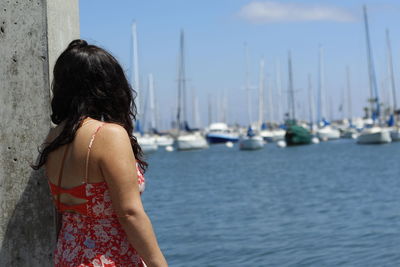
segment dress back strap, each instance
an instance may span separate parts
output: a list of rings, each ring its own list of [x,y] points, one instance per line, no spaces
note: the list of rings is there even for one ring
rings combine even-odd
[[[58,188],[62,187],[61,186],[61,184],[63,172],[65,160],[69,150],[69,144],[67,144],[65,149],[61,164],[61,167],[59,172],[58,181]],[[57,207],[58,211],[60,211],[60,207],[61,205],[60,200],[60,196],[58,193],[57,198]]]
[[[96,135],[100,129],[104,124],[103,122],[101,125],[97,127],[96,131],[93,133],[90,141],[88,147],[87,156],[86,154],[85,171],[84,182],[87,183],[88,183],[88,168],[90,153],[94,140]]]

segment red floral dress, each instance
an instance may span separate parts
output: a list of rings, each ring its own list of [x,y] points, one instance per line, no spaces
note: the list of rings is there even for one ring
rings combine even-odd
[[[62,219],[62,226],[60,231],[54,258],[55,266],[71,267],[80,266],[146,266],[134,248],[129,244],[126,234],[123,229],[112,206],[109,191],[105,182],[100,183],[85,183],[82,185],[85,189],[87,203],[85,203],[87,211],[87,215],[82,215],[78,213],[64,212]],[[139,188],[142,193],[145,187],[145,181],[143,175],[137,167]]]

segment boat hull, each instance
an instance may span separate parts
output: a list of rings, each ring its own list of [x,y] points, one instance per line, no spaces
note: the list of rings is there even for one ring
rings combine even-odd
[[[252,137],[246,137],[240,140],[240,142],[239,146],[241,150],[255,150],[262,149],[264,146],[264,141],[262,137],[260,136],[256,136]]]
[[[143,152],[144,153],[146,154],[155,152],[158,148],[155,138],[151,137],[143,136],[145,137],[137,137],[137,141],[141,148]]]
[[[335,140],[340,138],[340,131],[336,129],[329,127],[324,127],[326,128],[322,128],[317,131],[317,137],[321,140],[326,141],[331,140]]]
[[[287,130],[285,135],[285,139],[287,146],[307,145],[311,143],[311,136],[310,132],[306,129],[300,126],[294,125],[296,126],[290,126]]]
[[[237,137],[227,135],[217,134],[207,134],[206,137],[207,141],[211,144],[218,144],[230,142],[234,143],[239,141],[239,138]]]
[[[270,142],[275,142],[280,141],[285,139],[285,131],[283,130],[262,130],[260,134],[263,138],[265,141]]]
[[[387,130],[381,129],[375,130],[377,129],[372,130],[368,130],[361,132],[357,139],[357,143],[360,144],[382,144],[389,143],[393,140],[391,140],[390,132]]]
[[[179,136],[176,141],[176,145],[178,150],[191,150],[204,149],[208,147],[208,144],[206,140],[203,136],[196,134],[189,134],[191,135],[187,135]]]
[[[172,137],[168,136],[157,136],[156,138],[156,142],[158,146],[169,146],[173,145],[174,141],[174,139]]]

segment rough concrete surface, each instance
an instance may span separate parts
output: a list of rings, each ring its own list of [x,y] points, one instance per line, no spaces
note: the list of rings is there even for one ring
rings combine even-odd
[[[53,209],[47,184],[43,171],[34,172],[29,166],[38,155],[37,148],[43,141],[50,127],[49,57],[55,58],[69,41],[79,36],[79,29],[73,32],[64,30],[64,26],[69,23],[69,28],[78,27],[76,23],[78,11],[77,0],[70,1],[50,0],[52,4],[48,5],[46,0],[0,0],[0,151],[0,266],[52,266],[52,251],[54,247],[55,237]],[[55,26],[48,27],[48,21],[53,21],[53,17],[49,19],[48,13],[64,22],[60,22]],[[76,7],[69,9],[63,9],[69,5],[61,2],[74,2]],[[48,42],[47,34],[53,31],[52,42]],[[47,49],[51,45],[57,44],[57,48]],[[64,18],[74,18],[68,21]],[[55,2],[62,3],[57,6]]]
[[[52,70],[54,66],[56,60],[60,54],[72,40],[79,38],[80,33],[79,28],[79,11],[78,13],[79,5],[78,0],[67,0],[69,1],[61,0],[48,0],[47,3],[47,14],[48,36],[48,45],[49,65],[49,69]],[[50,71],[50,82],[52,79],[52,71]]]

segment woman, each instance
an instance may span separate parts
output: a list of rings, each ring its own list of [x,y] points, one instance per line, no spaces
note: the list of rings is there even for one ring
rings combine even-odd
[[[83,40],[74,40],[58,58],[54,68],[53,97],[51,104],[52,112],[51,119],[57,126],[49,132],[40,155],[36,169],[44,166],[57,211],[62,215],[54,261],[56,266],[167,266],[166,260],[159,248],[151,223],[142,206],[140,195],[144,188],[144,180],[143,173],[147,166],[140,147],[132,134],[133,128],[132,122],[136,114],[136,107],[133,101],[132,90],[118,61],[106,51]]]

